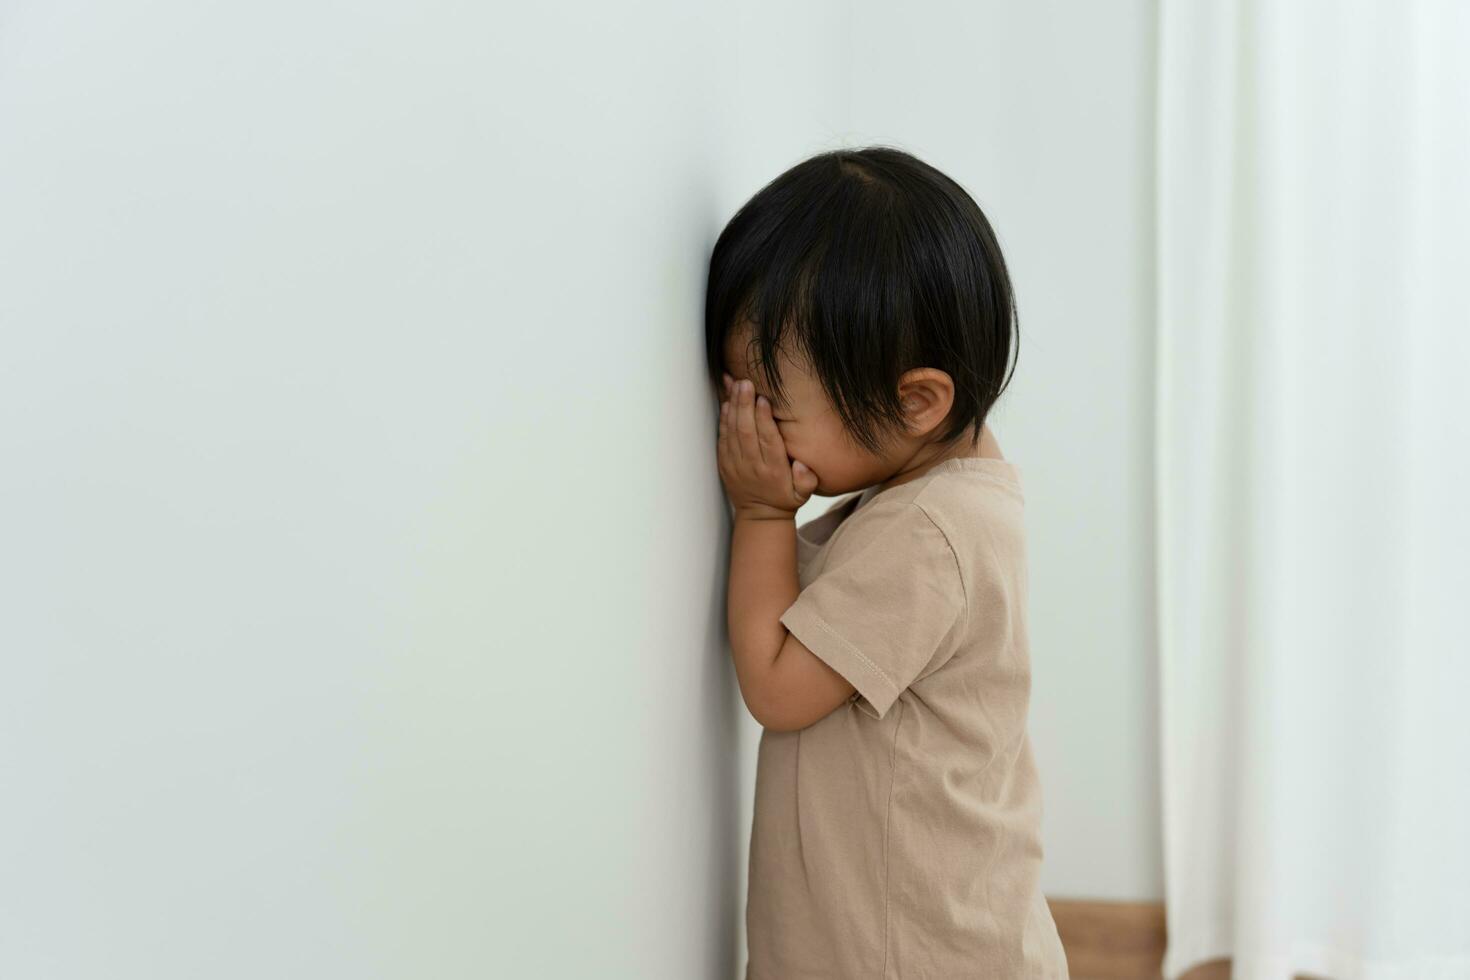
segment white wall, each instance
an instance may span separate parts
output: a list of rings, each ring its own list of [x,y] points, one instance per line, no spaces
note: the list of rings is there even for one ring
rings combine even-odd
[[[701,376],[704,263],[721,222],[754,186],[832,136],[844,110],[833,6],[696,8],[681,4],[490,7],[440,3],[11,2],[0,37],[0,595],[0,976],[22,978],[691,977],[733,975],[739,961],[745,838],[740,701],[723,641],[724,505],[713,457],[714,404]]]
[[[994,218],[1016,269],[1024,332],[1020,374],[995,427],[1027,481],[1033,546],[1034,726],[1047,794],[1048,892],[1120,897],[1156,892],[1146,590],[1147,285],[1135,260],[1147,243],[1143,11],[933,7],[962,30],[863,3],[482,8],[438,2],[119,5],[15,0],[0,31],[0,813],[0,977],[684,977],[733,975],[739,966],[754,738],[723,643],[724,518],[700,339],[705,260],[722,222],[761,183],[812,151],[876,138],[906,143],[967,182]]]

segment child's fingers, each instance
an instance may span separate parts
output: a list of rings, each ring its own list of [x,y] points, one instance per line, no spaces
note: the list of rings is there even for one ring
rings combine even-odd
[[[733,473],[743,465],[745,455],[738,421],[741,409],[738,394],[722,403],[721,432],[721,441],[723,449],[723,457],[728,468]]]
[[[727,400],[720,403],[717,445],[717,458],[722,469],[727,469],[731,461],[731,446],[729,412],[731,403]]]
[[[800,461],[793,461],[791,472],[793,488],[798,500],[803,503],[814,493],[819,481],[816,475]]]
[[[761,452],[755,426],[753,385],[743,381],[739,386],[736,405],[731,408],[735,415],[735,423],[739,446],[739,454],[745,460],[753,463],[761,460]]]
[[[756,420],[757,430],[763,460],[770,461],[785,458],[784,444],[775,422],[770,404],[764,397],[758,397],[757,402]]]

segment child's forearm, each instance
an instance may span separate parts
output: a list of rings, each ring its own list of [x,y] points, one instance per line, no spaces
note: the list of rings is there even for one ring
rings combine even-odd
[[[796,599],[800,591],[796,560],[795,517],[748,517],[736,516],[732,535],[727,603],[728,632],[738,680],[747,706],[761,703],[764,683],[783,645],[787,631],[778,618]]]

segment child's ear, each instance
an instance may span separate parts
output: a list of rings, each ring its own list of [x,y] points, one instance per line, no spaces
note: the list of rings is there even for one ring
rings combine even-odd
[[[918,436],[924,435],[939,425],[949,414],[954,402],[954,387],[952,379],[945,371],[929,368],[918,368],[906,372],[900,380],[899,395],[907,426],[912,434]]]

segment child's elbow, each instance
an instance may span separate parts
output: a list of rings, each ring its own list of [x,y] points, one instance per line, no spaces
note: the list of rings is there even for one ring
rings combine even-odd
[[[790,732],[807,726],[797,723],[788,711],[782,711],[778,700],[742,692],[747,709],[752,717],[763,729],[773,732]]]
[[[793,724],[790,718],[784,715],[772,705],[765,703],[761,703],[756,699],[746,698],[746,706],[752,717],[763,729],[773,732],[787,732],[796,730],[802,726]]]

